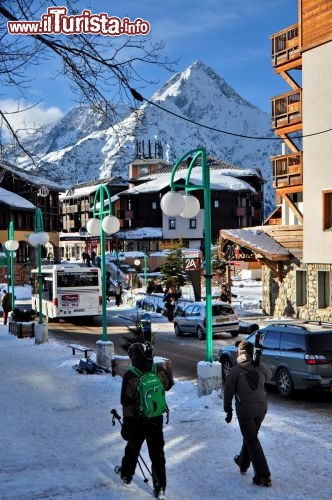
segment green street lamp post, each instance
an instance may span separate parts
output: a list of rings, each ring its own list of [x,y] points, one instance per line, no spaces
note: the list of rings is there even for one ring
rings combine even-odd
[[[94,198],[93,218],[88,220],[87,225],[87,231],[93,236],[100,236],[101,267],[102,289],[102,336],[101,340],[104,342],[108,342],[107,325],[106,294],[106,273],[105,246],[106,234],[113,234],[120,230],[120,223],[118,218],[112,215],[111,199],[109,189],[105,184],[99,186]]]
[[[175,216],[179,215],[186,218],[194,218],[199,213],[200,207],[198,199],[190,194],[193,190],[203,190],[204,194],[204,223],[205,237],[204,241],[205,255],[206,302],[206,354],[205,361],[209,366],[203,367],[204,375],[198,378],[200,394],[206,394],[215,388],[209,383],[209,379],[214,379],[218,385],[221,384],[221,372],[219,377],[219,372],[220,364],[216,365],[213,361],[212,332],[212,285],[211,258],[211,202],[210,171],[209,166],[206,161],[206,152],[205,148],[199,148],[188,152],[177,161],[172,169],[170,185],[171,190],[162,197],[161,202],[161,208],[164,213],[169,216]],[[184,160],[187,160],[188,167],[184,184],[175,182],[175,176],[179,167]],[[201,168],[201,184],[196,184],[190,183],[190,177],[195,166]],[[181,188],[185,190],[185,195],[175,190]]]
[[[38,288],[39,310],[39,319],[38,324],[43,325],[44,323],[43,319],[42,304],[42,290],[43,286],[42,265],[41,247],[49,242],[49,237],[48,233],[44,232],[42,212],[40,208],[36,208],[35,212],[34,223],[34,233],[29,235],[29,242],[33,247],[37,248],[37,255],[38,277]]]
[[[10,276],[11,294],[12,310],[14,310],[15,303],[14,280],[15,282],[14,260],[16,255],[16,251],[19,247],[19,242],[14,239],[14,222],[10,220],[9,227],[9,239],[4,243],[5,249],[9,252],[10,260]]]

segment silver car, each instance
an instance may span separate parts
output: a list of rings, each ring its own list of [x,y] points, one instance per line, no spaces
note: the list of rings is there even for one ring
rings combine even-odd
[[[206,306],[205,302],[194,302],[189,305],[182,311],[175,315],[174,320],[174,326],[175,334],[179,336],[184,333],[192,334],[196,334],[199,340],[205,339],[206,335]],[[239,333],[239,321],[232,306],[228,303],[216,300],[212,300],[212,335],[227,332],[229,332],[233,337],[237,337]]]

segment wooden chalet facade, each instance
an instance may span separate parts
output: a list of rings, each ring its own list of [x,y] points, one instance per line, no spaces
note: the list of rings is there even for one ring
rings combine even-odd
[[[163,195],[168,191],[172,166],[169,165],[159,169],[157,174],[153,172],[143,177],[130,180],[131,187],[119,194],[120,214],[120,220],[124,219],[126,223],[122,225],[121,237],[124,241],[124,250],[141,250],[147,252],[171,246],[172,241],[181,240],[184,247],[203,249],[204,229],[203,219],[204,203],[203,190],[198,190],[194,192],[200,203],[201,209],[197,217],[189,220],[181,217],[169,217],[164,215],[160,208],[160,201]],[[217,187],[218,180],[211,183],[211,235],[213,241],[217,241],[220,228],[241,227],[256,225],[262,223],[263,211],[263,180],[259,171],[255,169],[240,169],[219,160],[209,158],[211,176],[225,172],[232,179],[236,178],[243,187],[238,189],[230,189],[221,185]],[[144,227],[161,229],[163,236],[162,241],[156,242],[151,236],[145,241],[134,240],[129,241],[125,233]],[[184,181],[186,173],[186,166],[178,169],[179,177],[183,170],[183,177],[178,180],[180,184]]]
[[[117,196],[117,194],[128,187],[128,182],[119,177],[114,178],[101,179],[79,184],[70,188],[60,196],[61,227],[60,238],[61,258],[67,260],[81,260],[83,251],[90,254],[93,249],[99,254],[99,238],[93,238],[87,234],[86,226],[89,219],[93,217],[94,198],[97,190],[101,184],[106,184],[109,190],[111,197]],[[112,250],[112,237],[106,237],[106,251]],[[113,214],[119,217],[118,202],[112,203]]]
[[[37,207],[42,210],[44,229],[49,235],[50,241],[47,247],[42,247],[42,256],[46,258],[48,254],[52,254],[56,260],[59,255],[59,241],[58,236],[60,228],[59,219],[59,187],[48,180],[33,176],[7,162],[0,160],[0,242],[3,243],[8,240],[9,223],[13,220],[14,228],[14,237],[19,243],[19,247],[16,253],[15,266],[16,277],[15,282],[19,284],[28,283],[30,278],[30,269],[36,265],[35,249],[28,244],[28,235],[34,231],[34,221],[35,211]],[[7,267],[3,265],[0,269],[0,282],[6,282]]]

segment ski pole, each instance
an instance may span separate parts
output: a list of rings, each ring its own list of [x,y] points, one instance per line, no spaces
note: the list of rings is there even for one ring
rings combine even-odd
[[[144,483],[148,483],[148,479],[145,475],[142,467],[140,461],[141,460],[144,465],[152,478],[152,474],[149,468],[140,453],[138,453],[137,462],[138,464],[144,479]],[[112,409],[110,413],[112,414],[112,424],[114,427],[115,423],[115,418],[119,422],[121,427],[123,427],[122,423],[121,418],[117,412],[116,409]],[[128,441],[134,454],[136,455],[137,453],[130,439]]]

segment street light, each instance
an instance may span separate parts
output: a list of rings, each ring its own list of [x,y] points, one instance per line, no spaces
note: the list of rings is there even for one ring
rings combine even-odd
[[[198,376],[199,390],[201,394],[206,394],[210,392],[214,389],[208,379],[215,380],[219,386],[221,379],[221,373],[219,378],[219,367],[213,361],[212,334],[212,286],[211,259],[211,201],[210,178],[210,171],[209,166],[206,161],[206,152],[205,148],[200,148],[190,151],[181,157],[175,164],[172,170],[170,185],[171,190],[162,197],[160,205],[163,212],[169,216],[175,216],[179,215],[186,218],[192,218],[196,216],[200,209],[199,201],[189,192],[203,188],[204,194],[204,198],[205,260],[206,264],[205,268],[206,288],[206,356],[205,360],[207,364],[203,367],[204,375]],[[181,184],[174,181],[175,175],[180,165],[187,158],[188,168],[185,183]],[[201,166],[202,178],[201,184],[195,185],[190,183],[190,178],[192,171],[195,166]],[[180,188],[185,189],[185,195],[174,190]],[[196,161],[201,157],[201,165],[195,165]]]
[[[14,222],[10,220],[9,227],[9,237],[8,241],[6,241],[4,245],[6,250],[9,252],[10,258],[10,272],[11,290],[12,294],[11,298],[12,306],[12,310],[14,310],[15,303],[14,282],[14,260],[16,255],[16,251],[19,247],[19,243],[18,241],[14,239]]]
[[[100,236],[101,267],[102,287],[102,342],[108,342],[107,327],[106,294],[106,272],[105,249],[105,234],[113,234],[119,231],[120,227],[120,223],[118,218],[112,215],[111,199],[109,190],[106,184],[104,184],[99,186],[94,197],[93,218],[88,220],[87,225],[87,231],[93,236]],[[109,367],[111,362],[112,361],[104,356],[103,366]]]
[[[147,282],[147,255],[143,252],[139,252],[142,253],[144,261],[144,282],[146,288]],[[134,262],[135,265],[138,266],[140,265],[140,261],[139,259],[135,259]]]
[[[44,232],[42,212],[40,208],[37,207],[35,210],[34,225],[34,231],[36,232],[30,234],[28,239],[31,246],[37,249],[38,280],[39,313],[38,328],[35,324],[35,339],[36,343],[41,343],[47,340],[47,327],[44,323],[43,319],[42,304],[42,293],[43,285],[42,264],[41,247],[47,244],[49,240],[49,236],[48,233]]]
[[[49,236],[48,233],[44,232],[43,223],[42,213],[40,208],[36,208],[35,212],[34,225],[34,233],[30,234],[28,239],[31,246],[37,248],[37,254],[38,276],[38,282],[39,304],[39,324],[43,324],[42,303],[42,288],[43,286],[42,281],[41,256],[41,246],[47,244],[49,240]]]

